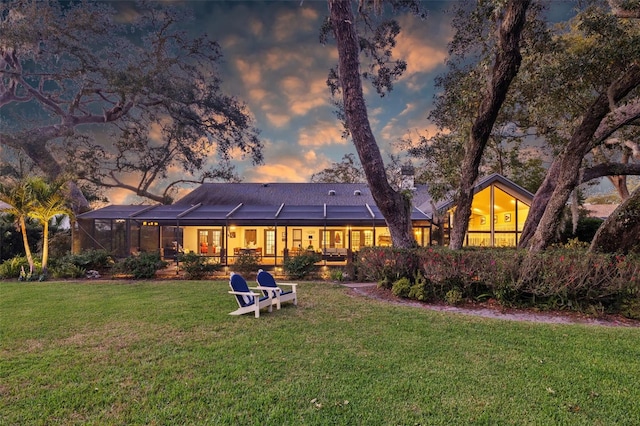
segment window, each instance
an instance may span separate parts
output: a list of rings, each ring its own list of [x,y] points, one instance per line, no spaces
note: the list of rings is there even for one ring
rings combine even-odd
[[[221,241],[222,231],[219,229],[198,229],[198,253],[202,255],[215,255],[220,253],[222,244]]]
[[[257,230],[255,229],[246,229],[244,233],[244,247],[252,247],[256,246],[257,242]]]
[[[293,229],[293,238],[292,242],[293,244],[292,248],[302,248],[302,229]]]
[[[361,242],[361,231],[352,231],[351,236],[352,250],[356,251],[360,250]]]
[[[265,255],[275,255],[276,232],[275,230],[266,229],[264,234],[265,248]]]

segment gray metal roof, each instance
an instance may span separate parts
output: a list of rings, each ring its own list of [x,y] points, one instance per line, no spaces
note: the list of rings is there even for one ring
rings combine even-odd
[[[353,184],[347,183],[205,183],[200,186],[181,199],[176,201],[173,205],[237,205],[241,203],[248,205],[321,205],[341,205],[345,206],[356,205],[375,205],[370,189],[366,183]],[[417,185],[413,192],[414,204],[422,203],[429,197],[426,185]]]
[[[377,206],[359,205],[334,206],[320,205],[282,205],[278,206],[246,205],[242,203],[238,205],[212,206],[197,205],[193,206],[148,206],[145,210],[138,206],[110,206],[80,215],[80,219],[119,219],[128,218],[140,221],[152,221],[164,225],[230,225],[255,224],[259,223],[288,225],[286,224],[313,225],[330,223],[356,225],[368,225],[385,226],[385,221]],[[425,214],[414,208],[412,215],[413,220],[427,222],[430,218]]]
[[[131,218],[143,221],[156,221],[161,224],[214,225],[252,223],[273,221],[279,224],[298,224],[339,223],[384,225],[384,218],[373,199],[368,184],[322,183],[205,183],[172,205],[144,206],[111,206],[79,215],[83,219],[114,219]],[[413,212],[411,217],[415,221],[429,221],[432,213],[431,198],[426,185],[417,185],[412,191]],[[512,195],[528,202],[534,195],[500,175],[494,174],[483,179],[475,186],[475,193],[495,183]],[[452,201],[445,200],[435,207],[442,209],[452,205]]]

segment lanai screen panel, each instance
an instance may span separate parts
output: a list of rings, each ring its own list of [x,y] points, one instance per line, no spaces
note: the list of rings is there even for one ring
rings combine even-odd
[[[277,213],[280,206],[272,205],[273,206],[265,205],[243,205],[238,209],[229,217],[229,221],[235,224],[246,223],[271,225],[275,222]]]
[[[215,226],[225,225],[227,222],[227,217],[231,211],[235,209],[238,205],[207,205],[198,207],[184,214],[180,218],[180,225],[189,226]]]
[[[150,207],[149,206],[135,205],[112,205],[106,207],[84,213],[83,213],[77,217],[81,219],[125,219],[139,212],[141,212]]]
[[[278,225],[320,225],[324,224],[324,205],[303,205],[294,206],[285,205],[280,212],[277,218]]]
[[[341,225],[350,225],[371,226],[380,221],[380,220],[385,221],[380,213],[372,215],[365,205],[339,206],[332,206],[330,205],[325,208],[327,213],[326,220],[327,224],[332,226]]]
[[[177,217],[187,209],[185,206],[169,205],[161,205],[138,214],[133,215],[132,218],[139,221],[156,222],[162,225],[173,225],[176,223]]]

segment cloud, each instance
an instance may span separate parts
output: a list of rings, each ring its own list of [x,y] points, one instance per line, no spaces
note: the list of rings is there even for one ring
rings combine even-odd
[[[282,80],[283,95],[286,97],[290,113],[294,115],[305,115],[315,108],[328,105],[328,90],[323,80],[319,79],[311,80],[291,76]]]
[[[306,32],[314,30],[319,15],[317,11],[308,7],[302,7],[293,11],[289,11],[278,15],[273,26],[273,33],[276,41],[281,42],[289,40],[293,40],[302,32]]]
[[[342,128],[340,123],[336,120],[334,121],[319,121],[310,126],[301,129],[298,135],[298,142],[300,146],[307,147],[319,147],[331,145],[347,145],[347,140],[342,137]]]
[[[278,128],[282,128],[286,126],[290,123],[291,118],[290,115],[284,114],[270,113],[268,112],[265,114],[269,122],[274,126]]]
[[[251,88],[256,86],[260,86],[263,82],[262,75],[260,68],[255,62],[252,63],[246,60],[242,59],[238,59],[234,62],[240,74],[240,76],[245,85]]]
[[[309,179],[306,173],[299,173],[305,169],[301,168],[299,162],[296,164],[286,164],[282,163],[278,164],[271,164],[253,168],[247,176],[250,182],[303,182]]]
[[[428,33],[426,28],[419,27],[415,19],[404,17],[401,21],[402,30],[397,38],[397,43],[394,55],[407,61],[407,69],[404,78],[409,78],[418,73],[428,73],[433,71],[438,67],[443,66],[445,61],[448,56],[446,45],[442,40],[442,34],[432,32]]]

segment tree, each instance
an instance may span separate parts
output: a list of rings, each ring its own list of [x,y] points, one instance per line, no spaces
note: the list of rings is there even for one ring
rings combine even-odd
[[[31,188],[26,180],[22,180],[4,184],[0,183],[0,200],[9,206],[2,209],[3,212],[11,214],[15,217],[21,232],[25,252],[29,265],[31,275],[34,271],[34,262],[27,235],[27,227],[26,222],[29,214],[32,210],[33,204],[33,198],[31,192]]]
[[[384,163],[369,121],[360,72],[360,54],[363,50],[373,56],[378,72],[371,78],[379,93],[383,94],[385,88],[390,90],[393,79],[402,73],[406,66],[397,61],[391,71],[386,66],[390,59],[391,49],[395,44],[395,36],[399,31],[397,24],[392,21],[382,24],[375,33],[375,43],[360,37],[356,28],[357,21],[353,13],[350,0],[328,0],[330,17],[329,22],[337,45],[339,61],[338,68],[333,74],[333,80],[337,81],[342,95],[342,109],[347,130],[351,136],[364,170],[365,176],[375,202],[385,218],[394,246],[402,248],[413,247],[416,243],[413,236],[410,217],[411,211],[411,200],[403,192],[394,190],[387,180]],[[361,11],[366,7],[366,1],[360,1]],[[361,19],[367,18],[361,14]],[[379,49],[382,44],[385,48]]]
[[[27,183],[31,190],[32,201],[28,216],[38,221],[43,227],[42,262],[42,275],[46,277],[47,272],[49,245],[49,222],[57,216],[72,213],[68,205],[68,201],[63,192],[65,183],[62,179],[49,184],[39,177],[35,177],[28,180]]]
[[[344,155],[340,163],[334,163],[328,168],[316,173],[311,176],[311,182],[338,183],[360,183],[365,180],[362,168],[356,161],[353,153],[349,153]]]
[[[623,253],[634,252],[640,252],[640,220],[638,217],[640,214],[640,187],[638,187],[605,221],[600,227],[593,238],[590,248],[591,252],[618,252]]]
[[[572,117],[570,122],[565,121],[562,127],[558,126],[555,135],[564,142],[549,169],[543,183],[534,198],[522,235],[520,244],[533,252],[542,250],[554,240],[566,202],[578,185],[588,178],[629,174],[640,168],[637,164],[604,163],[591,165],[586,162],[588,155],[640,118],[640,99],[637,94],[640,83],[640,29],[637,22],[621,20],[601,7],[589,7],[580,13],[572,22],[571,31],[556,37],[554,48],[536,62],[545,66],[535,68],[538,76],[544,78],[544,85],[539,87],[544,91],[559,93],[555,99],[568,99],[573,106],[549,105],[548,109],[563,108],[563,117]]]
[[[254,163],[262,162],[262,145],[244,104],[222,92],[216,65],[221,59],[220,46],[205,35],[192,37],[182,30],[189,18],[183,12],[159,2],[138,2],[126,21],[119,18],[116,10],[104,2],[17,1],[2,2],[0,9],[0,26],[3,41],[0,47],[0,105],[4,119],[0,139],[2,146],[25,153],[51,181],[65,172],[72,173],[73,181],[69,185],[75,212],[87,209],[89,205],[76,183],[86,181],[106,188],[123,188],[154,201],[168,202],[172,190],[178,182],[170,182],[170,171],[174,166],[184,171],[180,183],[228,177],[232,152],[250,156]],[[207,160],[213,155],[218,155],[222,168],[208,168]],[[112,3],[120,7],[129,7],[131,3]]]
[[[497,46],[492,71],[471,129],[468,141],[465,146],[464,155],[461,166],[460,182],[455,197],[456,208],[454,213],[450,241],[450,248],[459,250],[463,245],[468,226],[473,198],[473,188],[478,177],[478,171],[482,156],[510,84],[518,72],[522,58],[520,52],[520,39],[525,22],[527,9],[530,2],[526,0],[509,0],[503,10],[495,9],[494,15],[497,22]]]

